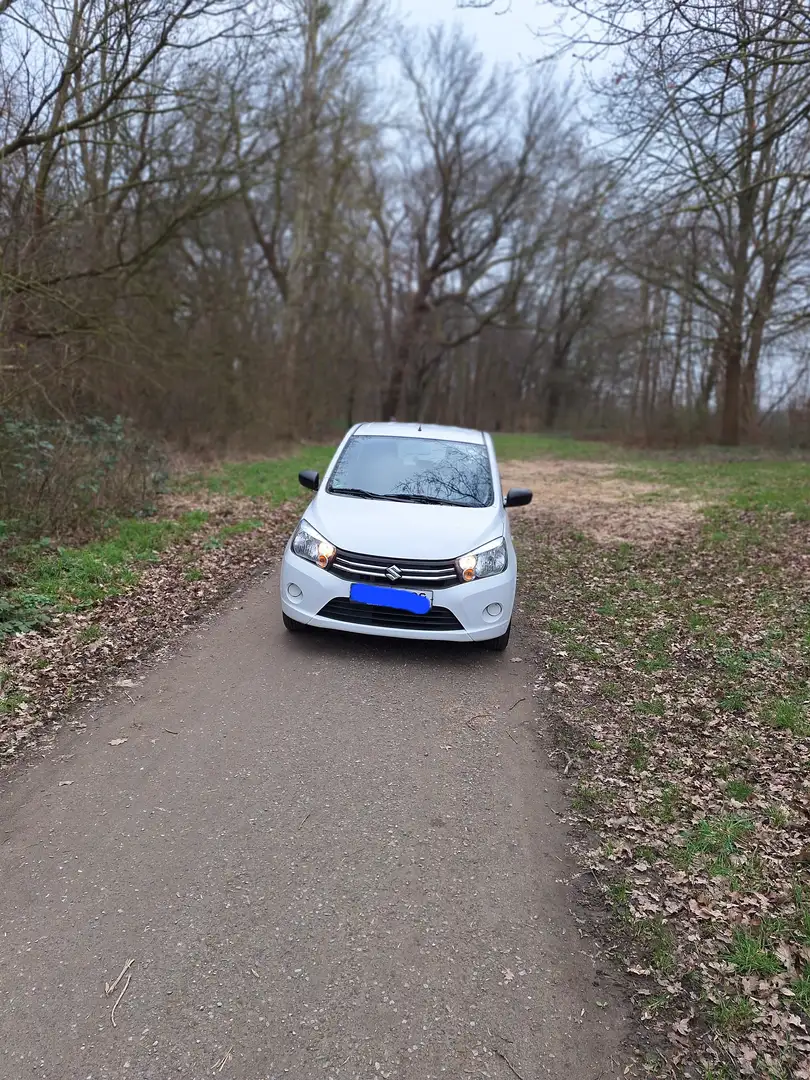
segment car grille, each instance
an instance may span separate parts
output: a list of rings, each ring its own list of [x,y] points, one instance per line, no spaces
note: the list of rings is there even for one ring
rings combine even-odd
[[[331,566],[331,572],[345,580],[384,584],[422,590],[426,589],[433,590],[460,584],[454,561],[450,560],[431,561],[387,558],[338,550]]]
[[[424,614],[417,614],[397,609],[372,606],[355,602],[347,598],[336,598],[327,603],[318,614],[323,617],[349,623],[390,628],[432,631],[446,631],[463,630],[463,626],[450,610],[442,607],[434,607]]]

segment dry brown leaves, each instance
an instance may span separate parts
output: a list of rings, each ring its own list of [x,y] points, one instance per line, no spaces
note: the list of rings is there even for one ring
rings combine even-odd
[[[649,500],[649,496],[657,495],[660,489],[654,485],[617,476],[617,467],[605,463],[541,460],[530,462],[505,462],[500,466],[504,491],[510,487],[529,487],[535,492],[531,506],[516,512],[516,520],[531,520],[539,524],[546,520],[566,524],[602,543],[627,541],[637,544],[652,544],[665,537],[686,535],[699,519],[700,501]]]
[[[136,585],[123,595],[109,598],[83,612],[56,615],[46,631],[20,634],[3,642],[0,664],[4,672],[4,693],[24,698],[10,714],[0,716],[0,763],[9,764],[20,749],[56,731],[73,707],[93,693],[102,679],[116,669],[143,659],[224,596],[247,575],[270,563],[281,549],[296,519],[298,508],[290,505],[270,510],[264,502],[200,494],[192,496],[164,496],[160,508],[161,517],[172,517],[197,508],[210,514],[204,527],[162,553],[157,562],[144,567]],[[245,520],[259,523],[249,531],[223,535],[222,528]],[[87,642],[85,630],[92,623],[95,639]]]
[[[668,1064],[652,1054],[649,1071],[720,1080],[748,1076],[779,1080],[810,1080],[810,739],[800,723],[810,704],[810,527],[807,522],[728,520],[726,540],[709,540],[696,524],[653,545],[601,544],[571,529],[584,526],[569,515],[571,500],[559,519],[525,516],[518,529],[524,579],[524,604],[545,648],[538,685],[548,696],[559,719],[555,734],[566,753],[574,819],[587,828],[578,852],[600,884],[613,912],[619,954],[638,985],[637,996],[643,1021],[666,1039]]]

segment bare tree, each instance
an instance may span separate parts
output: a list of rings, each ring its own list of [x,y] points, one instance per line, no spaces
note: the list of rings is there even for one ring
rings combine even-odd
[[[367,94],[359,73],[379,41],[383,8],[367,0],[329,6],[314,0],[303,0],[293,6],[293,29],[277,62],[278,74],[257,117],[281,148],[272,161],[271,176],[266,171],[243,189],[243,203],[255,237],[280,300],[279,350],[283,357],[281,389],[286,406],[288,433],[293,436],[312,427],[312,383],[334,370],[322,353],[334,343],[329,334],[321,331],[334,282],[335,263],[348,255],[354,266],[357,260],[349,253],[359,234],[344,227],[349,222],[357,225],[358,165],[373,129],[368,116]]]
[[[705,237],[703,263],[688,265],[690,299],[710,312],[716,331],[710,384],[717,384],[721,407],[720,438],[734,445],[753,423],[760,356],[781,317],[793,327],[810,314],[806,306],[795,308],[794,272],[803,255],[808,216],[808,141],[805,130],[796,128],[791,118],[806,105],[808,80],[801,74],[807,50],[789,37],[796,11],[792,0],[772,0],[767,5],[698,3],[668,8],[665,21],[659,8],[635,34],[625,33],[621,69],[600,87],[614,128],[632,148],[624,163],[646,191],[634,223],[645,234],[651,213],[677,243],[693,228],[690,218]],[[654,284],[683,288],[686,264],[666,253],[649,277]]]
[[[483,327],[497,323],[512,307],[541,241],[548,195],[544,190],[565,134],[565,114],[560,98],[549,85],[537,83],[520,99],[509,73],[487,72],[482,59],[458,29],[449,34],[439,28],[402,52],[403,71],[414,97],[419,122],[407,128],[401,183],[391,196],[391,214],[404,210],[407,232],[401,233],[408,251],[396,339],[383,400],[383,416],[396,413],[405,387],[410,391],[405,404],[409,415],[418,409],[428,380],[445,352],[478,335]]]

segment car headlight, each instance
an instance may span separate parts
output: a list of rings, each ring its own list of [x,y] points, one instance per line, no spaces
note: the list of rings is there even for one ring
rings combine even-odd
[[[505,571],[508,563],[508,556],[505,538],[501,537],[472,551],[456,560],[457,571],[462,580],[467,582],[496,575]]]
[[[311,526],[306,520],[301,520],[292,540],[291,549],[298,556],[319,566],[324,569],[328,569],[336,553],[336,548]]]

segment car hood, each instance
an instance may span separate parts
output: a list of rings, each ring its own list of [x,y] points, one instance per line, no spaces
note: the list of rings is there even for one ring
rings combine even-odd
[[[322,491],[313,500],[304,516],[308,522],[336,547],[355,553],[402,559],[442,560],[456,558],[504,533],[502,511],[498,505],[485,508],[475,508],[378,501],[334,495]]]

